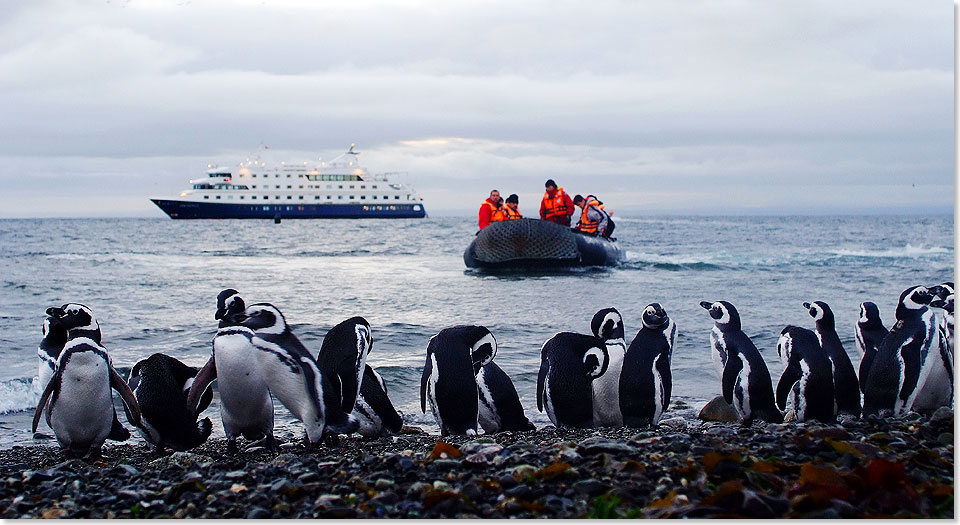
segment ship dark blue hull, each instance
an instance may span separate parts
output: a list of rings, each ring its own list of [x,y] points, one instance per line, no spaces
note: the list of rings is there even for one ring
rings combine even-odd
[[[327,218],[334,219],[387,218],[423,218],[427,215],[422,204],[396,204],[386,205],[350,204],[228,204],[157,199],[150,199],[172,219],[319,219]]]

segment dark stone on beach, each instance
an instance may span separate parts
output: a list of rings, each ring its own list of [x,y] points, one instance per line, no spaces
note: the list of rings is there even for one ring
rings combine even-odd
[[[574,491],[591,496],[605,491],[608,487],[603,483],[594,479],[586,479],[575,482],[572,487]]]
[[[46,471],[27,471],[23,473],[23,483],[36,485],[48,481],[52,480],[56,477],[50,473]]]
[[[698,418],[703,421],[720,422],[739,422],[739,417],[733,405],[726,402],[722,396],[717,396],[705,405],[698,414]]]
[[[267,519],[272,517],[271,511],[261,507],[255,507],[246,514],[246,519]]]
[[[505,496],[521,499],[527,499],[530,495],[532,491],[528,485],[524,484],[521,484],[504,491]]]
[[[501,486],[505,489],[511,488],[517,485],[518,482],[513,475],[506,474],[500,477],[498,481]]]
[[[585,456],[605,453],[613,455],[622,455],[633,456],[639,454],[639,449],[626,444],[599,438],[590,438],[580,443],[577,450],[580,454]]]

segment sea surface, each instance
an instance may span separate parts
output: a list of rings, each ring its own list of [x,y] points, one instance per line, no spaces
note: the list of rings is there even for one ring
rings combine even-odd
[[[741,217],[617,217],[617,236],[627,252],[626,261],[618,268],[535,273],[489,274],[466,269],[461,254],[477,232],[474,218],[442,217],[417,220],[287,220],[280,224],[257,220],[177,221],[166,219],[68,219],[0,220],[0,448],[34,443],[29,426],[40,393],[33,383],[37,370],[36,352],[45,308],[73,301],[88,305],[98,317],[105,345],[124,378],[134,362],[160,351],[194,366],[202,366],[210,355],[217,293],[228,286],[239,290],[248,302],[271,302],[279,308],[305,345],[317,352],[328,328],[353,315],[363,315],[371,324],[375,343],[368,362],[379,371],[406,423],[437,432],[431,413],[420,412],[419,383],[428,339],[443,328],[458,324],[483,324],[491,330],[500,344],[496,362],[513,378],[528,417],[540,427],[550,420],[536,409],[535,391],[541,344],[558,331],[589,332],[592,314],[611,305],[622,312],[629,342],[640,327],[640,313],[647,303],[660,302],[679,327],[673,358],[675,414],[690,418],[721,390],[710,356],[709,333],[713,323],[698,301],[729,300],[739,309],[745,330],[763,354],[775,382],[782,370],[775,347],[779,332],[787,323],[813,327],[801,302],[823,300],[833,308],[842,341],[856,368],[860,359],[853,336],[860,301],[877,302],[886,326],[891,326],[899,293],[908,286],[955,280],[953,216]],[[278,438],[300,438],[303,428],[276,402]],[[214,436],[223,435],[215,404],[206,413],[214,422]]]

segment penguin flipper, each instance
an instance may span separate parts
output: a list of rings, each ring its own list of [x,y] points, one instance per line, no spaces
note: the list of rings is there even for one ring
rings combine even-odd
[[[198,414],[209,405],[209,401],[204,405],[204,400],[207,395],[208,388],[217,376],[215,356],[211,355],[210,359],[200,370],[196,375],[187,396],[187,406],[193,415]],[[209,394],[210,401],[212,399],[212,390]]]
[[[786,410],[786,403],[793,386],[801,379],[801,371],[799,365],[792,360],[784,370],[777,385],[776,398],[776,403],[780,410]]]
[[[870,368],[877,352],[877,348],[865,348],[860,364],[858,373],[859,375],[859,384],[861,392],[865,394],[866,392],[866,382]]]
[[[359,391],[360,382],[358,382],[357,371],[354,367],[355,363],[348,360],[344,360],[338,365],[336,373],[340,396],[342,410],[347,413],[351,412],[356,402]]]
[[[723,371],[722,380],[722,393],[726,402],[732,405],[734,398],[734,389],[738,378],[743,366],[740,357],[735,353],[730,353],[727,358]]]
[[[543,405],[545,392],[544,390],[547,374],[549,370],[549,363],[547,359],[542,359],[540,369],[538,374],[537,391],[537,405],[539,413],[544,411]]]
[[[663,412],[667,411],[671,396],[672,386],[672,375],[670,365],[669,348],[667,348],[659,355],[655,363],[655,366],[660,376],[663,389],[663,404],[662,408]]]
[[[900,348],[900,352],[904,365],[902,387],[898,397],[901,401],[906,402],[915,392],[917,388],[922,367],[921,346],[922,342],[915,338],[908,343]],[[905,406],[903,410],[909,410],[910,407]]]
[[[427,383],[432,373],[432,363],[430,357],[430,353],[428,348],[427,355],[421,379],[420,397],[421,403],[421,410],[425,415],[426,409],[427,387]]]
[[[59,383],[59,374],[57,374],[48,382],[40,397],[34,416],[31,429],[33,433],[36,433],[38,425],[48,400],[57,384]]]
[[[141,416],[139,406],[133,392],[127,384],[112,365],[108,363],[110,374],[110,379],[111,387],[119,393],[123,402],[128,419],[135,427],[139,427],[141,423]]]

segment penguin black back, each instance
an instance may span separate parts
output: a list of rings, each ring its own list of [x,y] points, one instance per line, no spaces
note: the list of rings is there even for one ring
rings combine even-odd
[[[141,430],[147,440],[161,450],[165,446],[175,450],[182,451],[199,446],[209,437],[212,427],[210,419],[206,418],[198,422],[197,417],[187,406],[187,393],[198,371],[198,368],[188,366],[173,357],[160,353],[156,353],[141,361],[132,368],[128,382],[138,401],[141,412]],[[201,398],[198,413],[207,407],[212,400],[212,392],[209,388]]]
[[[481,418],[484,411],[484,405],[490,403],[487,409],[495,413],[495,417],[498,422],[498,427],[495,431],[522,431],[535,430],[535,426],[525,416],[516,388],[509,377],[495,362],[491,361],[482,367],[477,377],[478,381],[481,408]],[[483,430],[490,432],[486,425]]]
[[[834,391],[839,412],[857,417],[861,414],[859,382],[857,374],[845,349],[836,331],[834,314],[831,309],[825,302],[815,301],[811,303],[803,303],[809,314],[815,319],[816,332],[819,337],[821,346],[833,365]]]
[[[403,424],[402,418],[388,397],[386,385],[381,378],[369,364],[365,364],[363,379],[360,386],[360,393],[355,407],[362,417],[371,422],[379,420],[380,428],[376,431],[371,431],[371,436],[379,435],[385,432],[392,434],[397,434],[402,430]],[[373,411],[374,414],[363,413],[368,410]],[[364,427],[363,421],[360,428]]]
[[[349,413],[355,405],[364,376],[366,358],[372,347],[373,342],[369,324],[363,317],[355,316],[332,327],[324,337],[317,359],[317,363],[326,380],[330,382],[331,388],[325,388],[324,394],[336,397],[343,412]]]
[[[646,307],[642,316],[643,327],[637,333],[626,352],[619,383],[620,393],[619,401],[624,424],[629,427],[644,427],[657,424],[663,412],[668,408],[672,389],[672,376],[671,367],[672,351],[676,336],[676,326],[658,303],[652,303]]]
[[[476,376],[482,366],[490,362],[496,354],[496,342],[489,330],[482,326],[461,325],[443,329],[430,339],[427,347],[425,364],[421,380],[421,409],[424,413],[429,404],[443,435],[454,434],[477,434],[479,412],[479,398]]]
[[[815,333],[808,329],[795,326],[787,326],[782,331],[777,344],[778,353],[785,366],[776,390],[776,401],[779,408],[785,410],[788,397],[792,392],[794,397],[794,407],[798,421],[817,420],[827,423],[836,423],[834,384],[831,362],[821,346]]]
[[[861,392],[865,392],[865,386],[870,367],[883,340],[890,331],[882,324],[879,309],[874,302],[861,302],[860,309],[860,315],[856,328],[856,337],[858,348],[862,354],[858,372],[858,380]]]
[[[609,364],[605,342],[598,337],[562,331],[546,341],[541,349],[541,365],[538,377],[537,396],[538,410],[545,411],[554,423],[559,427],[589,428],[593,426],[592,380],[603,375]]]

